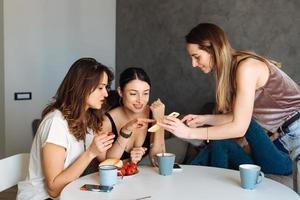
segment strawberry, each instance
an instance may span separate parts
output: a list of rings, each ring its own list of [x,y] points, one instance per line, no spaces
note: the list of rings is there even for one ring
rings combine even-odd
[[[129,166],[131,167],[127,168],[126,173],[130,175],[134,174],[135,172],[136,174],[136,170],[133,166]]]
[[[123,176],[122,172],[120,171],[118,171],[117,174],[117,176]]]
[[[123,166],[120,170],[120,171],[123,176],[126,175],[126,171],[124,167]]]
[[[108,132],[107,133],[108,136],[113,135],[113,132],[110,131]]]
[[[133,168],[136,172],[137,169],[137,164],[136,164],[132,162],[131,162],[129,167]]]
[[[123,167],[118,169],[120,173],[121,173],[126,176],[129,176],[135,174],[137,171],[137,165],[135,163],[131,162],[124,162],[123,165]]]

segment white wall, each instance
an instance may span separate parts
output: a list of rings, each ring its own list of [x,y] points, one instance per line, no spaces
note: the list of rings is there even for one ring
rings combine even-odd
[[[4,60],[5,82],[5,150],[6,156],[20,152],[29,152],[32,140],[31,121],[36,118],[39,118],[42,110],[54,94],[62,79],[72,63],[79,58],[87,56],[96,58],[100,62],[111,67],[115,68],[115,52],[116,0],[8,0],[4,0]],[[14,92],[28,92],[32,92],[33,99],[29,101],[14,101]]]
[[[3,8],[3,1],[0,0],[0,160],[3,156],[4,158],[5,150],[5,146],[4,121],[4,62],[3,57],[4,53],[3,48]]]

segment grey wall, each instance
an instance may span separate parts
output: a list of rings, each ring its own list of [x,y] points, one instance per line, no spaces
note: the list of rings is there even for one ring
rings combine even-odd
[[[4,158],[4,152],[5,147],[4,145],[5,137],[4,129],[5,131],[4,124],[5,126],[4,117],[4,63],[3,54],[4,50],[3,37],[3,1],[0,1],[0,160],[3,156]]]
[[[167,112],[176,111],[183,113],[196,113],[205,102],[214,100],[213,86],[214,84],[213,77],[204,75],[197,69],[191,68],[191,63],[185,51],[184,37],[192,27],[201,22],[211,22],[220,25],[227,33],[234,48],[251,50],[282,62],[284,71],[288,73],[299,85],[300,81],[300,0],[287,0],[283,1],[273,0],[262,1],[258,0],[187,0],[183,1],[173,0],[153,0],[149,1],[133,0],[117,0],[117,61],[117,75],[127,66],[137,66],[145,68],[149,74],[153,83],[152,99],[159,97],[167,104]]]

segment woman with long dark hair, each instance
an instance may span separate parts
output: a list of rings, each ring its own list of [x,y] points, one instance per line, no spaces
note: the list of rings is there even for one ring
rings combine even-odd
[[[165,110],[165,106],[159,99],[155,101],[150,105],[148,105],[150,95],[151,83],[150,79],[146,72],[141,68],[130,67],[126,69],[121,73],[119,81],[118,93],[120,98],[120,106],[113,109],[106,114],[104,124],[105,130],[111,130],[115,136],[115,141],[111,149],[108,149],[107,156],[111,158],[128,159],[137,164],[145,155],[149,154],[151,162],[154,166],[155,163],[153,159],[157,153],[165,152],[164,130],[160,129],[153,133],[148,133],[147,129],[149,125],[137,126],[137,122],[144,118],[145,119],[149,118],[148,122],[153,122],[161,120],[163,118]]]

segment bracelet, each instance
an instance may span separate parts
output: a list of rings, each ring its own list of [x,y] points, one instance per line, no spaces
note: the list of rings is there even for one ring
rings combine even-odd
[[[207,128],[207,132],[206,130],[207,135],[206,139],[207,137],[207,143],[209,143],[208,132],[208,126]]]
[[[120,131],[120,136],[122,136],[122,137],[127,139],[128,138],[132,135],[132,131],[128,134],[124,133],[122,129]]]

